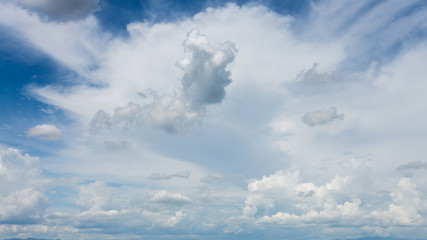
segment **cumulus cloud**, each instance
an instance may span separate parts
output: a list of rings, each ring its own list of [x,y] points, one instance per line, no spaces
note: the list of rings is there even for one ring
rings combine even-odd
[[[336,107],[332,107],[328,109],[322,109],[311,112],[306,113],[302,118],[301,121],[306,124],[312,127],[316,126],[317,125],[324,125],[332,122],[336,120],[341,120],[344,118],[344,114],[339,114],[337,113],[337,109]]]
[[[142,92],[136,94],[146,100],[152,100],[148,103],[141,103],[129,102],[125,107],[117,107],[111,115],[102,110],[98,111],[90,122],[91,129],[96,132],[101,129],[115,127],[124,128],[146,124],[153,127],[159,128],[171,133],[182,132],[186,131],[190,125],[194,124],[198,118],[204,114],[206,105],[220,103],[225,97],[225,87],[231,83],[229,64],[233,61],[236,54],[236,50],[233,43],[228,42],[218,45],[212,45],[202,33],[197,28],[187,34],[187,38],[183,44],[186,56],[175,64],[185,71],[181,81],[182,87],[175,89],[175,95],[165,94],[159,97],[154,90],[149,90],[147,94]]]
[[[151,174],[148,178],[152,180],[165,180],[170,179],[175,177],[178,178],[184,178],[186,179],[190,177],[190,171],[179,171],[174,174],[160,173],[155,173]]]
[[[47,16],[53,20],[57,20],[64,21],[81,19],[86,17],[96,10],[98,9],[98,4],[99,0],[18,0],[18,3],[27,8]]]
[[[29,135],[28,136],[40,138],[45,140],[54,141],[59,140],[61,137],[62,131],[54,126],[54,125],[45,124],[41,124],[29,129],[27,133]]]
[[[397,169],[399,171],[412,170],[416,170],[420,169],[425,168],[427,169],[427,162],[417,161],[411,161],[413,162],[408,162],[410,163],[400,165]]]
[[[190,203],[191,201],[188,197],[179,193],[170,193],[170,192],[166,190],[162,190],[155,193],[151,199],[152,202],[167,204],[178,205],[182,205]]]
[[[42,172],[39,165],[39,159],[36,157],[32,157],[27,154],[23,155],[16,149],[10,148],[4,151],[0,151],[0,180],[3,184],[0,184],[0,222],[8,224],[20,224],[33,223],[41,219],[44,212],[48,205],[48,200],[44,193],[44,184],[47,182],[41,177]]]
[[[89,124],[90,127],[93,132],[97,132],[109,128],[128,128],[141,126],[143,123],[153,127],[159,128],[171,133],[183,132],[189,127],[198,116],[199,114],[189,109],[186,104],[176,97],[166,95],[159,98],[155,98],[152,103],[146,104],[138,104],[130,101],[126,106],[116,108],[111,116],[103,110],[98,111]]]
[[[6,197],[0,197],[0,223],[13,224],[20,224],[33,223],[38,220],[41,220],[45,210],[49,204],[46,196],[41,192],[33,188],[28,188],[19,190],[12,193]]]
[[[81,186],[79,189],[79,194],[76,203],[82,209],[86,211],[89,210],[94,210],[105,209],[109,208],[110,204],[110,200],[113,193],[111,189],[103,182],[99,181],[96,181],[86,186]]]
[[[185,98],[191,102],[192,106],[197,108],[204,105],[219,103],[223,100],[226,94],[225,87],[231,83],[231,72],[227,67],[234,59],[237,51],[233,43],[227,42],[216,46],[212,45],[202,33],[197,28],[187,34],[187,38],[183,44],[187,56],[176,63],[178,66],[185,70],[185,73],[182,79],[183,90]]]

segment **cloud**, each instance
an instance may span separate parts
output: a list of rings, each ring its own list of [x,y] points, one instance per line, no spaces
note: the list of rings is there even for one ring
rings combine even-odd
[[[191,203],[191,200],[186,196],[179,193],[170,193],[170,192],[166,190],[162,190],[155,193],[151,199],[152,202],[167,204],[178,205],[182,205],[186,204]]]
[[[33,223],[37,221],[42,219],[45,210],[48,206],[48,199],[43,193],[38,190],[31,188],[21,189],[10,194],[6,197],[0,197],[0,223],[7,224],[22,224]]]
[[[408,162],[410,163],[400,165],[397,169],[399,171],[412,170],[416,170],[424,168],[427,168],[427,162],[417,161],[411,161],[413,162]]]
[[[154,127],[162,129],[170,133],[185,132],[191,124],[195,121],[199,114],[189,109],[186,104],[176,97],[166,95],[159,98],[156,96],[152,103],[146,104],[140,104],[129,102],[125,107],[117,107],[111,116],[103,110],[98,111],[89,124],[92,131],[95,132],[110,128],[114,129],[138,127],[144,124]]]
[[[212,173],[214,174],[211,174],[207,176],[200,178],[199,182],[200,181],[201,182],[210,184],[216,182],[221,182],[224,178],[221,174],[217,173]]]
[[[198,118],[204,114],[206,105],[220,103],[225,97],[225,87],[231,83],[229,64],[234,60],[236,50],[233,43],[227,42],[216,46],[211,44],[202,33],[197,28],[187,34],[187,38],[183,44],[185,52],[187,56],[179,61],[175,64],[185,71],[181,84],[183,85],[177,88],[174,95],[166,94],[159,97],[157,93],[153,90],[148,90],[148,93],[138,92],[135,94],[146,100],[152,100],[145,104],[130,102],[124,107],[117,107],[111,115],[102,110],[98,111],[89,124],[91,128],[94,132],[104,128],[126,128],[134,126],[139,126],[143,124],[162,129],[170,133],[185,132]]]
[[[231,73],[228,66],[234,59],[237,51],[233,43],[229,42],[226,42],[216,46],[212,45],[202,33],[197,28],[188,33],[187,38],[183,44],[187,56],[176,63],[177,65],[186,71],[182,79],[183,91],[186,100],[190,101],[192,107],[197,108],[209,104],[220,103],[226,95],[225,88],[232,81],[230,77]]]
[[[79,189],[78,199],[77,197],[76,203],[83,211],[87,211],[89,212],[93,211],[106,210],[110,210],[111,200],[113,194],[113,190],[107,186],[104,182],[98,181],[94,181],[96,182],[91,183],[86,186],[81,186]]]
[[[322,109],[311,112],[306,113],[302,118],[301,121],[306,124],[312,127],[316,126],[317,125],[324,125],[332,122],[336,120],[341,120],[344,118],[344,114],[339,114],[337,113],[337,109],[336,107],[332,107],[328,109]]]
[[[54,125],[45,124],[41,124],[29,129],[27,133],[29,135],[28,136],[40,138],[45,140],[54,141],[59,140],[61,137],[62,131],[54,126]]]
[[[55,20],[65,21],[82,19],[86,17],[96,10],[99,10],[98,4],[99,0],[18,0],[18,3],[27,8],[47,16],[52,19]]]
[[[352,1],[344,3],[332,0],[313,4],[309,15],[293,18],[256,5],[238,6],[232,4],[208,10],[177,22],[136,22],[128,25],[128,35],[103,38],[94,15],[82,21],[57,24],[39,19],[36,14],[2,5],[0,17],[2,25],[21,33],[26,45],[33,45],[72,72],[70,85],[58,81],[54,86],[28,86],[38,100],[59,107],[75,120],[72,125],[79,129],[63,148],[43,162],[43,167],[54,174],[65,174],[99,180],[67,191],[67,199],[75,199],[80,210],[69,216],[68,222],[55,222],[46,216],[46,227],[54,227],[68,239],[75,239],[82,234],[107,237],[125,232],[129,238],[165,238],[154,234],[178,234],[192,232],[193,236],[179,235],[183,238],[244,238],[252,234],[267,239],[277,239],[278,235],[305,239],[320,238],[325,239],[355,236],[406,234],[412,238],[425,235],[420,219],[425,220],[425,180],[422,175],[410,179],[416,186],[404,179],[396,189],[395,167],[402,164],[401,159],[422,159],[425,136],[425,106],[420,103],[425,95],[425,46],[418,47],[407,41],[407,33],[415,32],[423,37],[426,8],[412,6],[417,1]],[[301,109],[310,109],[313,105],[326,106],[338,102],[351,118],[342,123],[342,128],[323,128],[320,134],[301,123]],[[343,115],[332,109],[316,111],[305,123],[314,126],[339,120]],[[4,199],[29,188],[44,194],[42,189],[31,188],[30,181],[1,184]],[[223,182],[220,186],[201,184],[221,181],[222,175],[205,175],[214,171],[244,174],[241,180]],[[202,119],[205,124],[195,135],[172,136],[149,128],[159,128],[169,132],[183,132]],[[367,160],[341,156],[344,151],[367,153],[380,157]],[[357,72],[371,74],[363,68],[379,58],[370,78],[360,78]],[[173,181],[175,177],[187,175],[175,173],[177,169],[190,169],[193,177],[180,181]],[[284,81],[300,82],[299,95],[283,85]],[[240,50],[232,54],[231,46],[216,44],[227,40],[234,42]],[[58,210],[65,200],[52,198],[53,205],[49,212]],[[323,94],[311,95],[306,87],[320,88]],[[404,57],[400,53],[400,47],[415,49]],[[14,176],[25,176],[33,167],[18,174],[20,168],[16,167]],[[123,141],[132,146],[124,151],[105,151],[124,147]],[[215,62],[215,54],[224,54],[224,61]],[[156,226],[175,228],[156,232]],[[167,192],[159,193],[159,187],[183,194]],[[96,134],[87,133],[87,126],[92,118],[90,126]],[[402,169],[410,169],[417,164],[403,164]],[[181,206],[190,217],[184,219],[184,211],[174,211]],[[203,222],[212,226],[208,232],[201,226]],[[201,199],[203,204],[184,204],[188,199],[197,203]],[[339,83],[341,91],[331,91],[335,85]],[[206,35],[188,30],[198,28]],[[383,57],[387,49],[397,50]],[[294,171],[292,166],[300,166],[301,172]],[[123,182],[142,187],[123,186]],[[386,67],[387,63],[395,58],[399,59]],[[153,182],[149,179],[173,179]],[[395,133],[399,138],[390,138],[390,133]],[[280,146],[271,150],[272,143]],[[306,69],[296,78],[300,69]],[[273,174],[260,178],[266,172]],[[150,87],[155,94],[147,93]]]
[[[181,172],[176,172],[175,174],[157,173],[155,173],[151,174],[148,178],[152,180],[164,180],[174,178],[174,177],[179,178],[184,178],[186,179],[190,177],[190,171],[179,171]]]
[[[44,185],[46,184],[46,180],[41,177],[42,172],[39,165],[39,158],[30,156],[27,154],[23,155],[16,149],[9,148],[9,149],[0,152],[0,180],[2,183],[0,186],[0,222],[6,224],[23,224],[34,223],[42,220],[44,212],[48,206],[48,200],[44,193]]]
[[[318,67],[318,63],[314,63],[311,69],[301,71],[297,76],[296,81],[306,84],[313,84],[317,85],[326,84],[332,82],[341,80],[340,79],[340,77],[336,74],[338,73],[319,73]]]
[[[125,141],[104,141],[103,146],[104,144],[105,149],[109,150],[110,151],[114,151],[129,148],[129,143]]]

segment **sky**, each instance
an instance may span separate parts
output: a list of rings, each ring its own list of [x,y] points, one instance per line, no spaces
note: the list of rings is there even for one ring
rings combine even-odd
[[[222,0],[183,1],[161,0],[2,0],[0,5],[0,238],[5,239],[312,239],[426,239],[427,233],[427,70],[427,2],[423,0],[345,0],[226,1]]]

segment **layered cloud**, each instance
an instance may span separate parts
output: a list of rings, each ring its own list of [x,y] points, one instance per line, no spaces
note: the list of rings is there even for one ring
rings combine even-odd
[[[149,179],[154,180],[163,180],[175,178],[185,178],[185,179],[190,177],[190,171],[180,171],[173,174],[161,173],[154,173],[149,176]]]

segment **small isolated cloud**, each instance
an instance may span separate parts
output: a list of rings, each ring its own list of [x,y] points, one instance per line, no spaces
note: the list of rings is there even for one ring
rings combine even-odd
[[[397,169],[399,171],[412,170],[416,170],[420,169],[425,168],[427,169],[427,162],[415,161],[411,161],[413,162],[408,162],[410,163],[400,165]]]
[[[86,17],[99,8],[98,5],[99,0],[18,0],[18,3],[25,7],[29,9],[37,12],[43,15],[45,15],[54,20],[64,21],[81,19]]]
[[[218,173],[215,173],[211,174],[205,177],[200,178],[200,182],[211,184],[209,183],[220,182],[222,181],[224,177],[220,174]]]
[[[29,129],[27,133],[29,137],[35,137],[40,138],[45,140],[54,141],[58,140],[61,138],[61,134],[62,134],[61,130],[57,128],[53,125],[45,124],[41,124]]]
[[[182,205],[190,203],[191,201],[188,197],[179,193],[170,193],[170,192],[166,190],[161,190],[163,191],[156,192],[151,199],[152,202],[167,204],[180,205]]]
[[[185,178],[185,179],[189,178],[190,174],[191,174],[190,171],[179,171],[174,174],[160,173],[155,173],[151,174],[148,178],[152,180],[165,180],[170,179],[175,177],[178,178]]]
[[[197,28],[187,34],[187,38],[183,44],[187,56],[176,63],[177,65],[186,71],[182,79],[183,91],[185,98],[190,102],[193,107],[199,107],[208,104],[220,103],[224,98],[226,94],[225,87],[231,83],[231,72],[227,67],[234,59],[237,51],[233,43],[229,42],[226,42],[216,46],[212,45],[207,39]]]
[[[322,125],[330,123],[336,120],[341,120],[344,118],[344,114],[339,114],[337,113],[337,109],[336,107],[332,107],[328,109],[322,109],[311,112],[306,113],[302,118],[302,122],[312,127],[316,126],[317,125]]]

